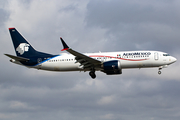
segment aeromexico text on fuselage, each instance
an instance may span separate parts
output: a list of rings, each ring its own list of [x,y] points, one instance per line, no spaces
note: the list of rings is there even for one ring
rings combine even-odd
[[[123,53],[123,56],[131,56],[142,55],[146,55],[144,56],[149,55],[151,55],[151,52],[134,52],[130,53]]]

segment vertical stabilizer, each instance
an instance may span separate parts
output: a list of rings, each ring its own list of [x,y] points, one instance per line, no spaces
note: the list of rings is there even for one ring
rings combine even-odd
[[[14,45],[15,51],[17,56],[29,58],[27,57],[31,57],[37,54],[38,53],[25,39],[15,28],[9,28],[10,34]]]

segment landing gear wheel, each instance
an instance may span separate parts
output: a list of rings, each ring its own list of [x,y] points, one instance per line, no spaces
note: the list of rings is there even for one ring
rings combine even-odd
[[[161,67],[159,67],[158,75],[159,74],[160,76],[161,72],[160,70],[163,68]]]
[[[91,78],[95,79],[96,77],[96,76],[95,72],[91,71],[90,70],[89,74],[91,77]]]
[[[158,71],[159,76],[161,73],[161,71]]]

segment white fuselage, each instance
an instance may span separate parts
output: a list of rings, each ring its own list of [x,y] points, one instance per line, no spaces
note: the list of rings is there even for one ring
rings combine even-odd
[[[140,68],[155,67],[159,67],[166,66],[175,62],[176,60],[177,59],[173,57],[168,55],[167,53],[156,51],[124,51],[122,52],[107,52],[91,53],[84,54],[86,55],[100,61],[105,62],[105,61],[118,60],[120,61],[121,67],[122,69],[133,68]],[[61,54],[51,59],[46,58],[48,59],[47,60],[38,64],[38,65],[31,67],[34,68],[52,71],[87,71],[81,68],[84,68],[79,64],[81,63],[76,62],[75,56],[74,56],[70,54]]]

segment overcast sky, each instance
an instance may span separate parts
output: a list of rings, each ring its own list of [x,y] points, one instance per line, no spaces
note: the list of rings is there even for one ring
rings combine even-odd
[[[62,45],[58,37],[62,37],[72,49],[84,53],[88,52],[111,51],[138,50],[156,50],[166,52],[180,60],[180,0],[0,0],[0,60],[1,58],[0,67],[0,120],[93,120],[171,120],[180,120],[180,66],[179,61],[162,70],[162,74],[158,75],[158,68],[122,70],[122,75],[109,76],[100,72],[96,72],[97,77],[95,80],[91,79],[88,72],[53,72],[30,69],[10,63],[8,57],[4,56],[4,53],[15,55],[15,53],[9,33],[8,28],[15,27],[32,45],[37,50],[49,53],[56,54],[61,53]]]

